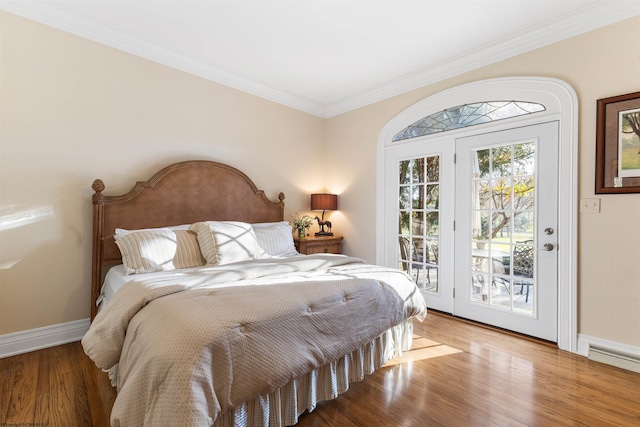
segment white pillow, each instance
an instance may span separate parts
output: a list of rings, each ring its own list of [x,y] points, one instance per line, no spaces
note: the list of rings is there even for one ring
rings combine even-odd
[[[208,264],[217,264],[219,265],[242,261],[257,259],[261,258],[261,251],[256,239],[252,226],[248,223],[233,221],[208,221],[206,222],[199,222],[192,225],[190,229],[197,233],[197,237],[201,250],[203,256]]]
[[[125,274],[137,274],[180,269],[204,265],[204,260],[201,254],[196,234],[192,231],[188,230],[148,229],[149,230],[132,231],[122,235],[116,240],[116,244],[120,250],[122,256]]]
[[[142,229],[132,230],[117,228],[115,230],[114,240],[117,240],[123,236],[130,233],[135,232],[141,231],[158,230],[189,230],[191,224],[186,224],[182,225],[173,226],[158,228]]]
[[[258,245],[266,254],[266,256],[279,257],[294,256],[298,254],[294,244],[291,225],[287,221],[275,223],[268,223],[269,225],[265,226],[261,224],[256,227],[256,224],[252,224]]]
[[[253,229],[255,230],[259,228],[262,228],[271,227],[275,225],[281,225],[290,226],[290,223],[286,221],[280,221],[276,222],[272,222],[256,223],[251,224]]]

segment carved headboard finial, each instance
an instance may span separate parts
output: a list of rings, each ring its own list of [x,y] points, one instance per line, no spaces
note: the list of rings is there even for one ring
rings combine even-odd
[[[92,188],[95,192],[93,196],[93,200],[95,204],[97,202],[103,200],[104,196],[102,192],[105,188],[105,186],[102,180],[98,179],[97,179],[92,183]]]
[[[97,193],[101,193],[105,188],[105,186],[102,180],[98,179],[95,179],[92,185],[92,189]]]
[[[278,196],[279,201],[282,202],[284,201],[285,197],[284,193],[282,192],[280,192]]]

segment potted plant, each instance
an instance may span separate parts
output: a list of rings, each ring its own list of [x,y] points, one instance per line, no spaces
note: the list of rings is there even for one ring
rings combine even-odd
[[[297,213],[292,219],[293,228],[297,230],[299,240],[300,239],[304,239],[306,234],[306,230],[313,224],[313,220],[310,216],[306,215],[299,217]]]
[[[473,236],[473,240],[475,241],[476,248],[481,250],[485,249],[486,242],[483,240],[486,240],[487,237],[483,235],[477,234]]]
[[[474,229],[475,234],[473,235],[473,239],[477,248],[481,250],[485,248],[486,242],[489,238],[489,225],[487,220],[484,216],[480,220],[480,230]]]

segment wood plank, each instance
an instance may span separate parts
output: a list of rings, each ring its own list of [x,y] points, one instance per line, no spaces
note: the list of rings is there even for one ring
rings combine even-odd
[[[16,356],[11,360],[13,372],[10,391],[6,396],[8,406],[4,420],[7,425],[28,422],[33,422],[35,406],[36,406],[36,392],[37,386],[39,361],[41,354],[37,352],[32,352]]]
[[[78,368],[73,364],[74,359],[69,357],[69,353],[66,346],[58,346],[50,349],[51,366],[50,373],[50,392],[51,394],[49,416],[51,425],[55,426],[76,425],[77,416],[76,415],[75,397],[76,391],[74,388],[73,371]]]
[[[50,409],[51,395],[50,380],[51,360],[47,352],[43,351],[38,353],[40,354],[40,362],[38,368],[38,381],[37,385],[34,415],[34,423],[37,422],[43,425],[50,425]]]
[[[89,394],[87,390],[84,372],[82,367],[84,355],[82,351],[78,351],[78,343],[64,345],[63,347],[66,353],[66,359],[70,361],[73,368],[71,372],[72,386],[74,393],[74,403],[75,425],[82,426],[93,425],[92,417],[92,413],[89,407]]]
[[[10,397],[12,392],[15,379],[16,368],[15,365],[19,357],[15,356],[6,358],[0,359],[0,373],[1,377],[0,388],[0,406],[0,420],[6,420],[8,416],[11,399]]]

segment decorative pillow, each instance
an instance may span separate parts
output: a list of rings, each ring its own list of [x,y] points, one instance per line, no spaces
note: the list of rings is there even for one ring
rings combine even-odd
[[[197,237],[201,250],[203,256],[208,264],[217,264],[221,265],[236,262],[257,259],[261,258],[261,251],[258,245],[254,231],[251,225],[247,223],[234,221],[209,221],[192,224],[191,229],[197,233]]]
[[[134,231],[122,235],[116,240],[116,244],[120,250],[123,260],[125,274],[137,274],[186,268],[204,265],[204,261],[198,243],[196,234],[190,230],[174,230],[162,229],[153,229]]]
[[[280,222],[278,223],[271,223],[267,226],[252,224],[256,236],[257,242],[260,247],[266,254],[266,256],[276,257],[293,256],[298,254],[294,244],[292,233],[292,228],[290,224],[286,222]]]

